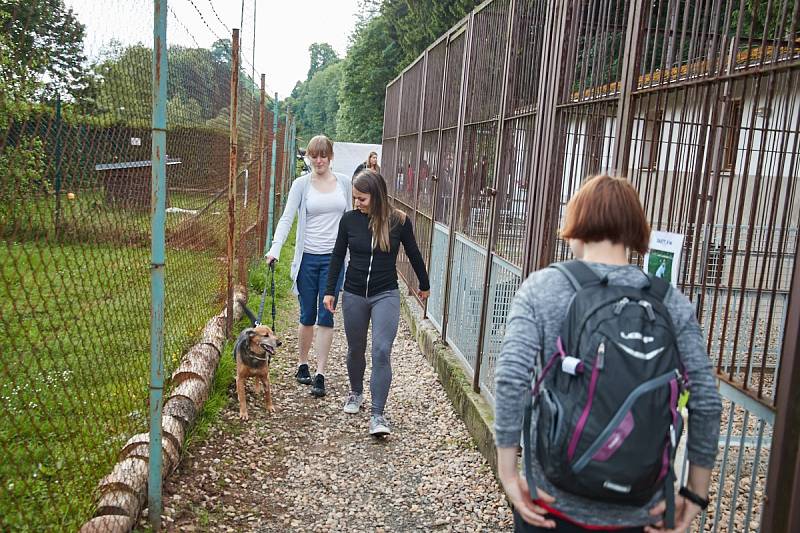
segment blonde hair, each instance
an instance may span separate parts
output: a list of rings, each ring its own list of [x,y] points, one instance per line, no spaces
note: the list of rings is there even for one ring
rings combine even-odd
[[[333,144],[327,136],[321,134],[313,137],[309,142],[306,149],[306,154],[312,158],[320,155],[333,160],[334,155]]]
[[[374,170],[366,169],[358,173],[352,182],[354,188],[363,193],[370,194],[369,219],[369,228],[379,249],[385,252],[390,252],[390,241],[389,234],[391,229],[397,224],[405,223],[405,213],[391,206],[384,178]]]

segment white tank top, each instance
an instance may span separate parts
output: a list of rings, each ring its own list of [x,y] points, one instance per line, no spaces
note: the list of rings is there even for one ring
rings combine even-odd
[[[303,244],[303,252],[314,254],[331,254],[337,237],[339,222],[347,206],[346,202],[338,185],[330,192],[322,193],[311,184],[305,199],[305,205],[307,216],[305,234],[305,240]]]

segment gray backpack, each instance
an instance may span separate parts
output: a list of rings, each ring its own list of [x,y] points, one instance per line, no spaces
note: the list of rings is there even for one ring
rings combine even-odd
[[[612,285],[579,260],[550,265],[565,275],[576,290],[552,356],[542,362],[542,369],[533,388],[533,401],[525,416],[524,438],[526,467],[531,494],[535,496],[535,487],[531,474],[530,435],[531,413],[536,408],[536,455],[547,479],[562,490],[595,500],[637,506],[645,505],[659,490],[664,489],[667,503],[665,520],[670,528],[674,522],[674,486],[673,459],[682,428],[682,418],[679,413],[679,400],[686,389],[686,379],[677,349],[675,329],[664,303],[670,285],[662,280],[648,275],[648,284],[642,288]]]

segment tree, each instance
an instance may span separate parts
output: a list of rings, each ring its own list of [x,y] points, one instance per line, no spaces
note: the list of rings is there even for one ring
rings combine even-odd
[[[398,44],[401,51],[400,70],[409,64],[415,59],[437,38],[444,33],[479,4],[480,0],[452,0],[448,2],[443,2],[435,0],[384,0],[381,7],[381,14],[385,19],[389,33]]]
[[[334,49],[328,43],[314,43],[309,47],[310,59],[310,65],[307,76],[306,81],[310,81],[316,73],[323,70],[330,65],[339,61],[340,60]]]
[[[101,81],[98,89],[97,104],[99,113],[111,119],[119,118],[128,124],[145,127],[150,123],[152,111],[152,85],[151,81],[152,49],[142,44],[135,45],[125,48],[115,41],[106,52],[106,58],[94,67]]]
[[[358,31],[343,63],[342,82],[340,96],[340,105],[337,121],[337,134],[353,142],[381,143],[385,86],[396,76],[402,53],[396,41],[392,39],[386,19],[382,16],[376,16]]]
[[[62,0],[4,0],[0,6],[0,89],[9,99],[51,99],[57,94],[70,97],[75,101],[88,98],[87,92],[92,86],[89,72],[85,67],[86,59],[83,52],[84,25],[80,23],[71,9],[66,9]]]

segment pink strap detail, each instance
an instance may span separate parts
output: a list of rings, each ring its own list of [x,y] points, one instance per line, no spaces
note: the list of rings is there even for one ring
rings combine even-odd
[[[672,425],[673,431],[677,431],[677,421],[679,414],[677,410],[678,394],[678,386],[677,379],[670,380],[670,409],[672,417]],[[669,468],[671,443],[671,433],[667,435],[667,440],[662,457],[662,467],[657,480],[660,481],[667,475]],[[676,433],[676,439],[678,437]]]
[[[538,396],[540,385],[554,364],[558,355],[562,359],[567,356],[563,348],[563,344],[560,335],[556,342],[557,350],[551,357],[542,371],[533,388],[532,391],[533,396]]]
[[[587,402],[577,424],[568,448],[568,460],[572,460],[578,443],[583,430],[586,424],[591,408],[599,374],[599,368],[598,361],[600,354],[598,353],[595,358],[590,381]]]

